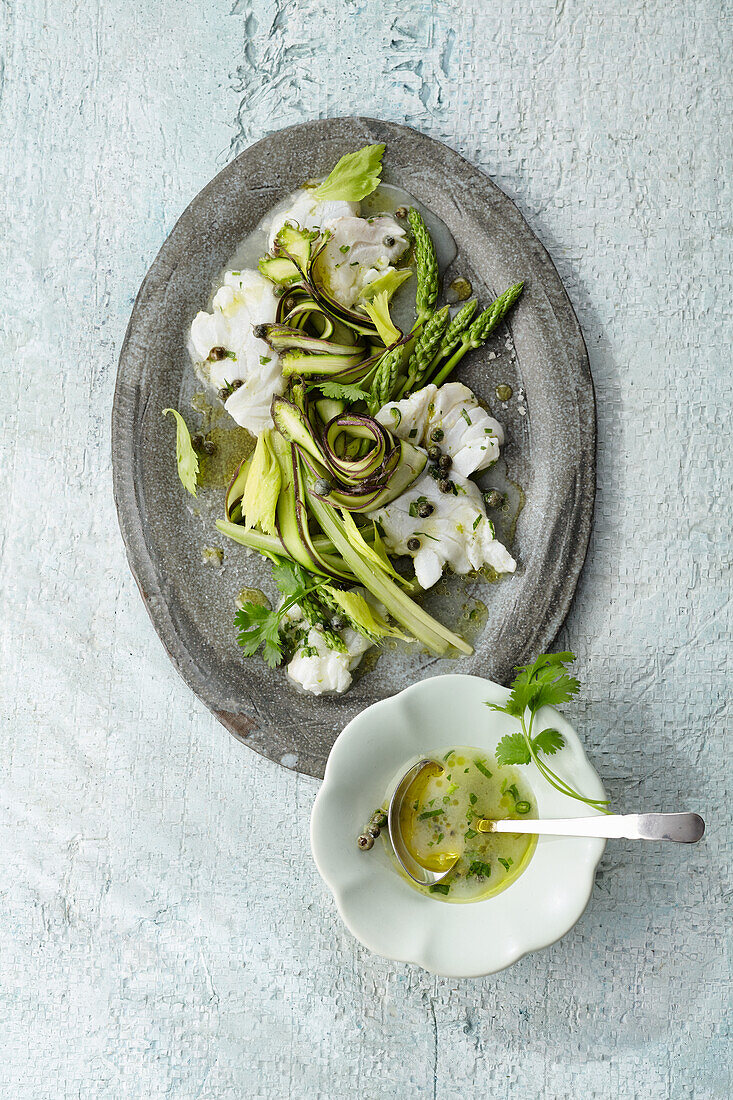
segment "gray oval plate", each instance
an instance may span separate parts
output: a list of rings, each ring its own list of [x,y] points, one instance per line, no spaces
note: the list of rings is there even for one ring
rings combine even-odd
[[[567,613],[586,552],[593,509],[595,477],[595,405],[587,354],[577,320],[551,260],[512,202],[485,176],[449,148],[406,127],[364,118],[318,120],[285,129],[262,140],[233,161],[194,199],[165,242],[138,294],[120,357],[112,420],[112,450],[115,498],[130,565],[157,632],[182,677],[233,734],[260,753],[288,767],[320,778],[335,735],[363,708],[421,678],[455,670],[507,682],[514,667],[549,647]],[[202,563],[203,547],[223,543],[211,523],[221,507],[223,489],[200,491],[197,502],[183,492],[174,466],[174,425],[160,415],[164,407],[181,408],[193,429],[198,419],[188,403],[195,387],[186,347],[187,331],[196,312],[206,306],[215,281],[238,245],[275,203],[310,177],[326,174],[341,155],[371,142],[386,142],[384,182],[400,185],[446,224],[458,248],[444,285],[458,274],[468,277],[482,303],[521,278],[527,289],[510,318],[484,349],[464,358],[458,376],[479,394],[506,427],[505,471],[527,500],[518,517],[499,515],[498,534],[508,538],[516,526],[512,549],[520,567],[514,576],[490,585],[482,578],[450,578],[429,595],[425,606],[455,628],[468,611],[485,618],[472,657],[456,661],[432,658],[407,647],[384,650],[375,668],[370,660],[346,696],[318,698],[297,693],[281,670],[270,671],[260,659],[241,659],[233,626],[234,598],[245,584],[268,588],[268,565],[233,544],[226,545],[223,569]],[[504,409],[495,398],[498,383],[510,384],[515,394]],[[503,484],[503,472],[495,468],[482,478],[483,485]],[[509,485],[514,512],[519,491]]]

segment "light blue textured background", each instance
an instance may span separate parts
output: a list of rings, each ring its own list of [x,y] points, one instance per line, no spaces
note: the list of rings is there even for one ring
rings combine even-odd
[[[11,1099],[366,1097],[718,1098],[730,1095],[727,1005],[730,856],[726,821],[730,798],[729,660],[730,337],[731,13],[725,0],[382,0],[235,0],[4,0],[0,162],[3,171],[0,558],[0,1083]],[[346,934],[308,856],[308,817],[317,785],[246,752],[193,698],[167,661],[126,567],[110,492],[109,419],[117,357],[135,292],[156,251],[185,205],[230,157],[269,131],[306,118],[352,112],[405,121],[454,146],[514,197],[559,267],[586,334],[599,401],[599,493],[589,559],[561,643],[577,651],[584,696],[570,712],[618,807],[699,808],[711,821],[706,841],[695,850],[610,845],[589,910],[567,939],[492,979],[452,982],[372,957]]]

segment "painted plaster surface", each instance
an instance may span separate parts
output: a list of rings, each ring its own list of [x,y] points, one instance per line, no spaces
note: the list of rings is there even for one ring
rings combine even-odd
[[[0,575],[0,1088],[11,1099],[361,1097],[719,1098],[731,1094],[728,1033],[730,890],[729,586],[730,408],[731,8],[722,1],[592,0],[337,2],[278,0],[4,1],[0,105],[2,185]],[[109,417],[117,357],[135,292],[159,246],[189,200],[233,154],[272,129],[311,117],[354,113],[405,121],[453,145],[514,197],[559,267],[588,342],[599,405],[599,492],[589,559],[559,644],[578,653],[583,700],[569,710],[618,808],[698,809],[711,823],[705,842],[693,851],[615,843],[607,850],[589,910],[566,940],[493,978],[453,982],[371,957],[344,930],[308,856],[308,818],[317,784],[255,756],[233,740],[188,692],[158,643],[126,566],[111,495]]]

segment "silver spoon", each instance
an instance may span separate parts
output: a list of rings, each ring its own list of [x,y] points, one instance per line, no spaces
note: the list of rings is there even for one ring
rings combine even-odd
[[[529,833],[539,835],[561,835],[616,839],[620,838],[694,843],[700,840],[705,830],[704,820],[697,813],[649,813],[645,814],[610,815],[565,819],[507,819],[501,820],[477,819],[471,825],[481,833]],[[445,770],[439,762],[426,758],[413,765],[401,778],[390,801],[388,812],[388,831],[397,859],[409,877],[421,885],[430,886],[442,881],[450,873],[458,858],[439,871],[434,871],[422,865],[410,853],[404,840],[400,824],[400,809],[410,788],[420,774],[427,768]]]

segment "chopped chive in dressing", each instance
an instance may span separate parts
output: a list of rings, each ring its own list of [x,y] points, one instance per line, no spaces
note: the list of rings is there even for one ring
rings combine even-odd
[[[509,766],[498,767],[493,758],[474,749],[460,747],[436,753],[434,759],[443,765],[419,777],[400,811],[401,830],[409,851],[418,862],[439,873],[451,867],[446,879],[430,888],[411,885],[427,896],[436,895],[437,900],[455,903],[474,901],[490,897],[506,888],[522,873],[532,856],[536,845],[536,837],[530,834],[486,833],[476,827],[479,818],[509,819],[536,811],[536,802],[519,769]]]
[[[470,865],[467,873],[467,877],[477,877],[488,878],[491,873],[491,865],[481,860],[473,860]]]

